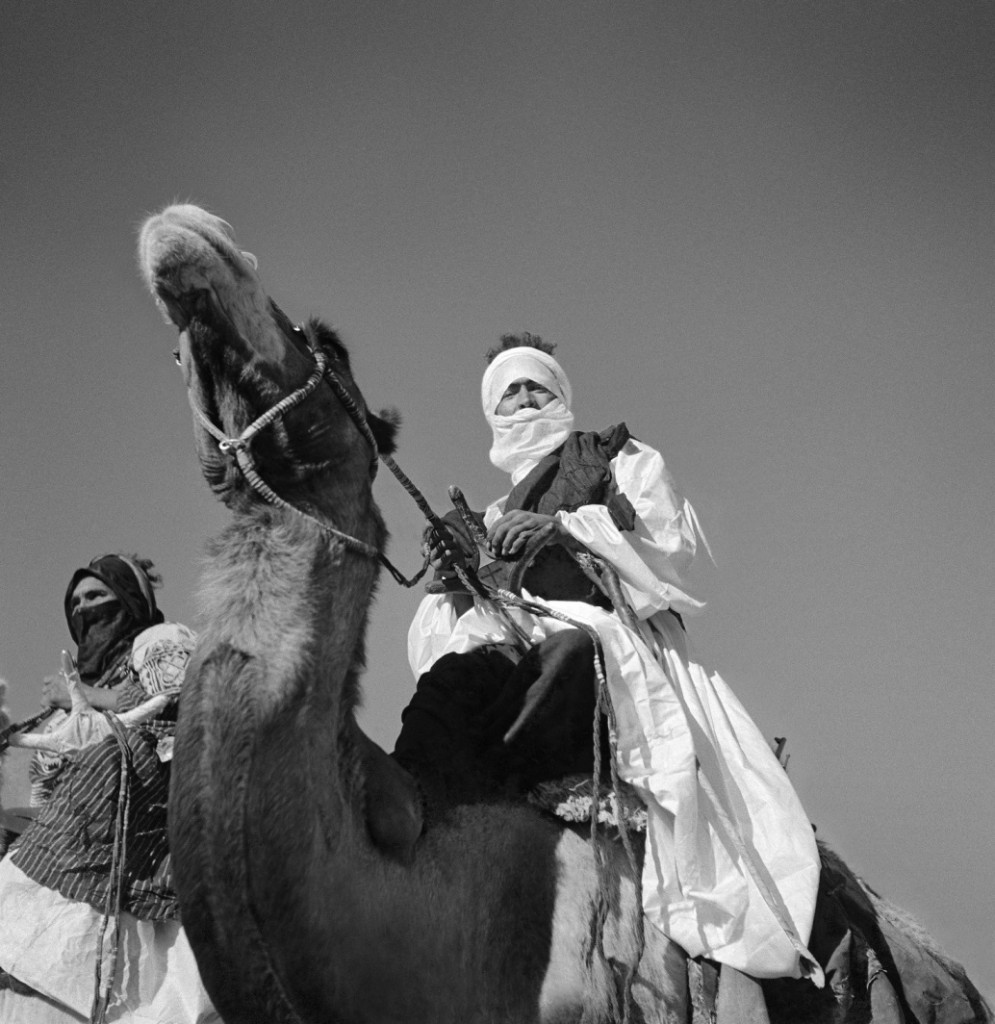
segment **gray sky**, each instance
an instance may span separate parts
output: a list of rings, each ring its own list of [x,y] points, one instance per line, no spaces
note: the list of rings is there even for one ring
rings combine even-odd
[[[292,317],[321,314],[342,332],[371,405],[396,405],[405,417],[398,460],[440,509],[453,482],[478,506],[504,491],[477,401],[485,349],[504,331],[530,329],[553,341],[574,385],[579,427],[599,428],[624,419],[634,434],[659,448],[703,521],[719,565],[697,579],[710,607],[688,625],[698,659],[724,676],[767,734],[788,736],[792,778],[818,830],[872,885],[917,915],[990,997],[995,993],[991,699],[995,662],[995,413],[992,66],[995,8],[990,2],[744,3],[593,2],[163,3],[0,3],[0,336],[1,668],[15,717],[30,714],[68,636],[61,614],[62,589],[74,567],[107,550],[136,550],[154,557],[167,579],[161,602],[169,616],[196,625],[196,580],[205,540],[226,520],[199,476],[172,337],[137,278],[134,231],[145,214],[175,199],[194,200],[230,220],[275,297]],[[412,685],[404,655],[405,628],[419,598],[385,579],[372,617],[364,726],[389,749]],[[383,473],[376,489],[393,534],[392,560],[413,572],[421,523],[402,490]],[[8,758],[4,796],[8,806],[26,800],[25,760]]]

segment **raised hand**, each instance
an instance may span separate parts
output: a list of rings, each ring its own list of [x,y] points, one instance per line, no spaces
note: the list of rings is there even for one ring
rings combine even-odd
[[[21,734],[15,733],[9,737],[10,745],[53,752],[64,755],[74,754],[105,739],[113,730],[107,713],[92,707],[87,699],[77,670],[68,652],[62,651],[62,665],[57,684],[52,684],[51,689],[63,688],[69,699],[69,715],[46,732]],[[154,697],[135,708],[116,717],[125,728],[133,727],[153,717],[162,711],[172,698],[166,693]]]

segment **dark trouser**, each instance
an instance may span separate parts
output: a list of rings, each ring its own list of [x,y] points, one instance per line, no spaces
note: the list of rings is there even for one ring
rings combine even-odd
[[[415,694],[402,715],[402,727],[393,756],[419,779],[431,805],[523,793],[540,781],[569,774],[593,772],[593,727],[596,697],[592,642],[583,630],[572,629],[554,634],[521,657],[511,645],[488,645],[463,654],[447,654],[419,679]],[[601,728],[602,764],[608,765],[604,732]]]

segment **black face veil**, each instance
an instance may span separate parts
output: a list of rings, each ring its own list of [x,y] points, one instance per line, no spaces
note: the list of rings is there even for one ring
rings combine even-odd
[[[122,555],[105,555],[91,561],[88,566],[75,571],[68,585],[64,601],[64,610],[71,635],[78,646],[77,663],[81,679],[90,681],[100,676],[119,653],[141,631],[163,621],[163,615],[157,606],[152,586],[143,570],[132,560]],[[93,577],[105,585],[114,595],[114,599],[73,613],[71,603],[74,589],[85,577]]]

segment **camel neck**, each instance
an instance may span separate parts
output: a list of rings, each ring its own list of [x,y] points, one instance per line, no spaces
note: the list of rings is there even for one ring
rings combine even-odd
[[[258,661],[264,677],[256,680],[254,697],[261,711],[289,704],[321,713],[328,728],[327,715],[348,716],[356,703],[351,667],[361,659],[367,607],[377,572],[377,563],[328,538],[317,527],[288,513],[266,510],[262,515],[238,517],[212,545],[210,566],[202,582],[203,615],[209,625],[201,642],[203,649],[226,645]]]

